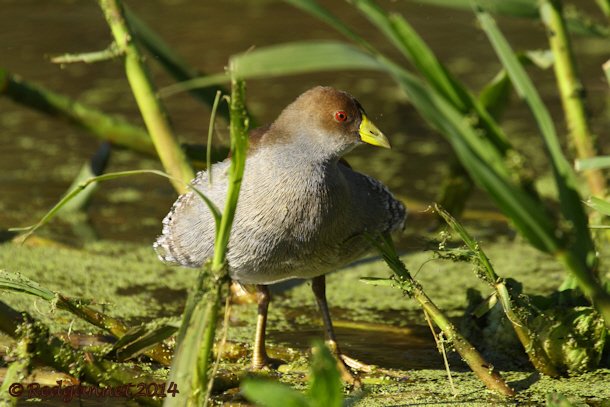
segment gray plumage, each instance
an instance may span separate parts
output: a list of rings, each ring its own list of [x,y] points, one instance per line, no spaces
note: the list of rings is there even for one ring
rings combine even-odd
[[[285,109],[275,123],[254,142],[246,161],[246,167],[227,253],[228,270],[232,278],[244,284],[268,284],[292,278],[310,278],[327,273],[355,260],[371,248],[363,233],[390,232],[402,228],[406,217],[406,210],[379,181],[351,169],[338,160],[343,154],[362,142],[352,129],[360,127],[362,108],[351,96],[333,89],[318,87],[307,92]],[[215,227],[213,219],[206,205],[196,193],[189,192],[180,196],[163,222],[163,233],[153,245],[160,259],[166,262],[191,267],[201,266],[213,253]],[[224,207],[230,158],[211,167],[213,183],[209,184],[207,171],[199,172],[192,185],[211,199],[221,211]],[[324,112],[337,110],[346,111],[353,123],[333,123]]]

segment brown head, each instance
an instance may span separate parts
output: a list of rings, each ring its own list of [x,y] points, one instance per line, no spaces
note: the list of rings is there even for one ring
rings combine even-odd
[[[360,144],[365,143],[390,148],[389,142],[383,134],[368,118],[359,102],[347,93],[330,87],[318,86],[303,93],[295,101],[285,108],[263,137],[262,143],[290,143],[308,150],[314,150],[324,154],[340,156]]]

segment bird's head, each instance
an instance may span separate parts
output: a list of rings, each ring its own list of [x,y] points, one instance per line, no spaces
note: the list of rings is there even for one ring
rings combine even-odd
[[[273,132],[284,140],[309,151],[315,151],[323,155],[334,156],[340,156],[361,144],[365,143],[390,149],[389,139],[370,121],[359,102],[347,93],[330,87],[318,86],[307,91],[301,95],[282,112],[272,127]]]

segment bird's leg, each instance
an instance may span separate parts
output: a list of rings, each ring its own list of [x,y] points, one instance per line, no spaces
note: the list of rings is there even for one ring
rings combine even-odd
[[[315,296],[318,305],[322,315],[327,343],[333,353],[337,357],[338,367],[342,377],[345,382],[356,385],[359,384],[358,379],[354,376],[345,363],[337,342],[332,323],[326,297],[326,292],[325,275],[312,278],[312,290]]]
[[[283,363],[283,361],[268,357],[265,346],[266,327],[268,307],[271,300],[271,296],[268,287],[264,285],[257,285],[256,289],[258,308],[256,331],[255,338],[252,361],[252,369],[261,369],[267,366],[271,367],[275,367]]]

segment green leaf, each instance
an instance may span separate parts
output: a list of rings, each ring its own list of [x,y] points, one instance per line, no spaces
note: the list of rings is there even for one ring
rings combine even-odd
[[[513,17],[518,17],[537,18],[538,14],[537,0],[478,0],[477,3],[478,4],[491,12],[496,14]],[[465,10],[472,10],[472,0],[412,0],[418,3]]]
[[[589,266],[587,260],[590,253],[594,252],[594,248],[588,228],[588,220],[584,210],[578,190],[578,183],[574,174],[562,151],[551,116],[541,99],[536,89],[520,63],[517,57],[489,14],[478,8],[476,12],[477,17],[508,74],[517,92],[528,104],[539,126],[553,170],[554,179],[558,189],[561,211],[565,219],[570,221],[574,237],[573,251],[585,265]]]
[[[479,100],[481,104],[490,114],[494,118],[499,118],[505,110],[508,104],[510,97],[510,93],[512,88],[510,80],[505,70],[502,69],[482,90],[479,96]]]
[[[477,0],[476,4],[494,15],[522,18],[539,19],[538,0]],[[569,7],[566,11],[566,21],[568,28],[571,33],[589,36],[606,37],[610,34],[610,30],[607,26],[595,22],[595,20],[581,10],[574,7]],[[473,2],[472,0],[411,0],[418,3],[457,9],[462,10],[471,10]],[[603,11],[607,16],[607,0],[598,0],[598,4],[606,3],[603,7]]]
[[[314,345],[310,379],[310,387],[307,394],[308,394],[311,406],[320,407],[341,407],[343,403],[343,386],[337,366],[337,362],[326,345],[321,342],[319,342]]]
[[[516,154],[505,135],[497,124],[469,90],[453,77],[445,67],[436,57],[433,52],[407,21],[400,14],[389,14],[372,0],[354,0],[354,4],[396,47],[418,70],[419,72],[434,89],[475,125],[478,131],[484,130],[484,137],[480,137],[474,149],[485,148],[485,155],[490,157],[490,162],[497,167],[499,171],[503,171],[503,160],[509,150]],[[389,60],[384,58],[379,61],[389,66]]]
[[[500,118],[509,103],[512,86],[510,79],[505,69],[501,69],[498,73],[481,91],[479,97],[479,101],[484,108],[489,112],[492,117],[496,119]],[[519,55],[519,61],[525,64],[532,64],[542,69],[549,69],[553,64],[553,53],[549,50],[531,50]]]
[[[304,41],[302,42],[293,42],[251,50],[231,57],[231,70],[235,76],[243,80],[301,74],[313,72],[343,70],[379,70],[383,67],[369,54],[347,43],[332,41]],[[230,77],[228,73],[222,73],[186,81],[165,88],[160,92],[164,97],[176,93],[201,87],[205,87],[230,82]]]
[[[596,0],[596,2],[598,5],[598,6],[604,14],[606,17],[610,18],[610,0]]]
[[[50,301],[55,298],[55,293],[41,286],[37,283],[18,273],[10,273],[0,269],[0,290],[5,290],[25,293],[36,296],[45,300]]]
[[[175,325],[164,324],[156,327],[144,326],[136,327],[131,329],[122,336],[114,345],[110,353],[115,355],[118,360],[123,361],[135,357],[168,338],[179,330]]]
[[[247,379],[241,385],[241,391],[247,399],[259,406],[266,407],[311,407],[304,395],[284,384],[278,382],[265,380]]]
[[[376,286],[391,286],[395,285],[393,280],[389,278],[373,277],[363,277],[359,279],[359,281],[366,284]]]
[[[553,66],[554,62],[554,55],[552,51],[548,49],[542,50],[530,50],[518,55],[520,62],[525,65],[528,64],[532,64],[543,70],[548,69]]]
[[[513,184],[507,174],[508,168],[492,162],[494,155],[486,154],[488,150],[480,145],[481,139],[476,131],[468,121],[464,119],[463,115],[432,89],[423,85],[410,74],[403,72],[397,72],[396,78],[420,113],[426,120],[443,134],[451,144],[458,157],[475,182],[488,192],[505,214],[511,218],[515,225],[528,240],[538,249],[548,252],[554,252],[558,247],[558,242],[555,236],[555,230],[550,218],[542,206],[521,188]]]
[[[576,171],[582,171],[592,169],[610,168],[610,156],[600,156],[584,159],[577,159],[575,165]]]
[[[597,197],[590,197],[588,201],[586,201],[586,204],[597,211],[607,216],[610,216],[610,203],[604,200]]]
[[[273,46],[236,55],[232,59],[232,70],[237,77],[247,79],[283,75],[288,75],[322,71],[363,69],[378,70],[382,68],[374,58],[355,47],[341,42],[323,41],[306,41]]]

